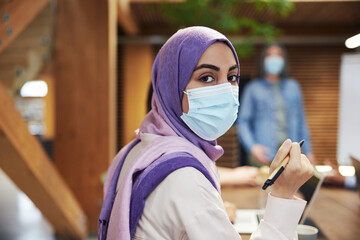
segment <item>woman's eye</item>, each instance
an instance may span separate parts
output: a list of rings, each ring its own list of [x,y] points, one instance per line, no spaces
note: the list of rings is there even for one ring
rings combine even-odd
[[[231,82],[236,82],[238,80],[238,76],[236,75],[230,75],[232,76],[228,76],[228,81]]]
[[[207,83],[211,82],[215,80],[212,76],[203,76],[205,77],[201,77],[199,80],[203,82]]]

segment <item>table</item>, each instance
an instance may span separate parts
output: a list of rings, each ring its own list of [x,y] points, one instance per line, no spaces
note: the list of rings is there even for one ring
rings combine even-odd
[[[339,188],[322,187],[319,192],[317,197],[314,202],[308,217],[318,226],[324,237],[318,239],[335,240],[360,240],[360,200],[358,192],[351,190]],[[260,187],[241,187],[237,188],[222,188],[222,196],[223,200],[233,202],[238,208],[249,209],[258,208],[261,204],[261,199],[264,194]],[[247,240],[251,236],[242,234],[242,239]]]

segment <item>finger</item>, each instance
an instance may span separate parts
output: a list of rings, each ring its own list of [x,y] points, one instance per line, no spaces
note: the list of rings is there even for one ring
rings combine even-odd
[[[302,166],[306,166],[304,168],[306,169],[307,177],[310,178],[314,173],[314,167],[310,161],[307,157],[306,155],[302,154],[301,153],[301,158]]]
[[[309,154],[306,155],[306,156],[308,160],[309,160],[312,165],[315,165],[314,155],[311,153]]]
[[[291,140],[289,139],[287,139],[280,147],[274,159],[272,164],[271,165],[275,167],[279,165],[284,158],[288,155],[291,148]]]
[[[295,142],[290,145],[292,145],[291,147],[290,154],[289,167],[295,167],[292,169],[296,170],[298,166],[299,169],[301,165],[301,149],[299,143]]]

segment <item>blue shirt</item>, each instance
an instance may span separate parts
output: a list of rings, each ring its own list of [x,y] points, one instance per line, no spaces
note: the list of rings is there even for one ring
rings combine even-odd
[[[269,148],[270,152],[267,157],[273,160],[279,148],[276,129],[277,128],[276,115],[276,105],[274,99],[274,91],[269,82],[264,79],[254,80],[247,84],[244,90],[240,105],[239,116],[237,122],[237,130],[240,141],[248,153],[255,144],[260,144]],[[287,124],[287,131],[288,137],[293,141],[298,142],[305,138],[305,141],[302,147],[302,152],[306,154],[311,153],[311,144],[309,136],[309,132],[303,107],[303,103],[301,89],[298,83],[292,79],[280,79],[281,91],[285,105]]]

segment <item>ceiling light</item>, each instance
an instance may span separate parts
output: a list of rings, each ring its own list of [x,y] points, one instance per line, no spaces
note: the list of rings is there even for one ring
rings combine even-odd
[[[358,34],[354,36],[349,38],[345,41],[345,45],[346,47],[351,49],[354,48],[359,47],[360,45],[360,34]]]
[[[45,81],[29,81],[24,84],[20,91],[20,95],[23,97],[44,97],[47,95],[48,91],[48,87]]]
[[[329,165],[317,165],[315,166],[316,170],[318,170],[320,172],[329,172],[333,170],[333,168]]]
[[[339,166],[338,169],[341,175],[346,176],[354,176],[355,174],[355,168],[352,166]]]

